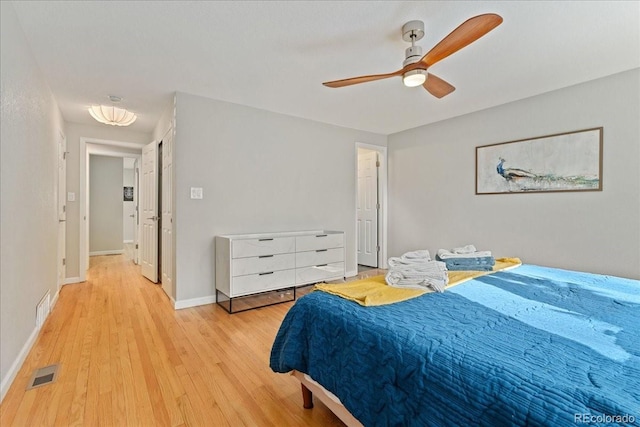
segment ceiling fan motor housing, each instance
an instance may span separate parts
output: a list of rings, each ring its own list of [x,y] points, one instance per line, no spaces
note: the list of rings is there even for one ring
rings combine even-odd
[[[403,62],[403,67],[409,64],[415,63],[416,62],[420,60],[422,56],[422,48],[419,46],[410,46],[412,47],[408,47],[405,51],[405,59]]]

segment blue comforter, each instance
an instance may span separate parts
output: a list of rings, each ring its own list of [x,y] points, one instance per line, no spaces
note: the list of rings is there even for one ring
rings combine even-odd
[[[286,316],[273,344],[270,366],[276,372],[295,370],[308,374],[338,397],[349,411],[366,426],[575,426],[584,422],[594,425],[640,424],[640,281],[524,265],[516,269],[481,277],[454,287],[442,293],[433,293],[392,305],[368,307],[319,291],[300,298]]]

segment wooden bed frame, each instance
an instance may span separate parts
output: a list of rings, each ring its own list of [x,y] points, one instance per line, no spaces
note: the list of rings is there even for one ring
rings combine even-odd
[[[303,401],[303,408],[308,409],[313,408],[313,394],[323,403],[342,421],[349,427],[363,427],[363,424],[358,421],[342,404],[338,398],[315,381],[310,376],[295,370],[291,372],[293,376],[300,381],[301,385]]]

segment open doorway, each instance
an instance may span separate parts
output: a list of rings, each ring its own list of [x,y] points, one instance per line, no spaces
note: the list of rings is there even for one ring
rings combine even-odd
[[[134,264],[136,260],[137,223],[136,206],[137,200],[136,196],[138,185],[135,179],[135,165],[137,161],[136,157],[120,157],[120,155],[106,155],[90,154],[88,167],[89,175],[88,195],[89,249],[89,256],[122,254]]]
[[[122,253],[124,239],[123,234],[124,214],[123,210],[124,192],[124,158],[132,158],[139,161],[142,146],[133,143],[86,138],[82,137],[80,141],[80,191],[79,196],[80,204],[79,243],[79,281],[86,281],[86,272],[89,266],[89,256],[90,252],[95,255],[114,253]],[[112,178],[110,178],[118,184],[107,187],[113,203],[105,209],[112,211],[111,220],[120,223],[120,231],[114,231],[116,237],[112,244],[104,246],[105,240],[92,247],[90,240],[91,236],[100,238],[103,229],[90,233],[90,228],[92,217],[92,204],[99,206],[102,201],[100,197],[103,190],[91,191],[91,159],[95,156],[102,159],[111,158]],[[94,210],[93,215],[102,215],[101,209]],[[94,196],[94,204],[90,203]],[[116,198],[118,205],[114,207]],[[111,229],[116,230],[112,224]]]
[[[123,220],[122,216],[123,206],[122,196],[123,178],[123,159],[113,156],[97,155],[89,155],[89,256],[110,255],[123,254]]]
[[[123,208],[122,212],[123,220],[123,242],[124,254],[126,258],[137,264],[138,226],[137,206],[138,200],[138,186],[136,170],[137,166],[137,159],[133,157],[125,157],[123,160]]]
[[[386,165],[387,161],[386,148],[378,146],[360,143],[356,143],[356,256],[359,272],[371,269],[382,268],[387,268],[386,257],[386,240],[387,170]]]

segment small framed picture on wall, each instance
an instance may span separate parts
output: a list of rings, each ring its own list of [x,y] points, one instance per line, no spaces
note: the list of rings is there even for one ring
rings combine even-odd
[[[133,195],[134,197],[133,191],[133,187],[125,186],[124,189],[124,196],[123,200],[126,202],[129,201],[133,201]]]

